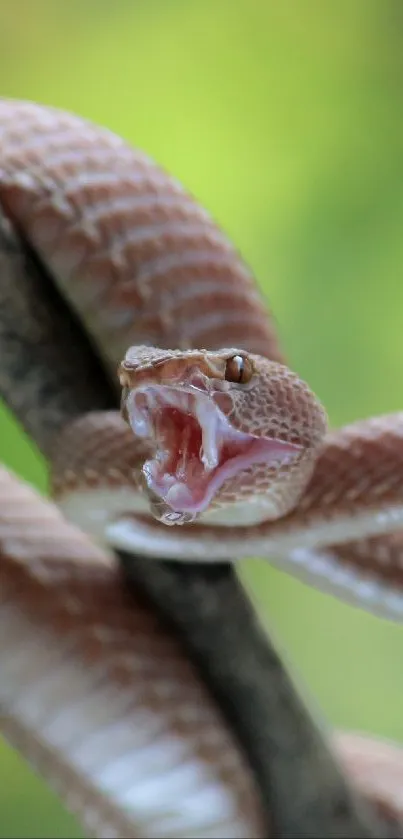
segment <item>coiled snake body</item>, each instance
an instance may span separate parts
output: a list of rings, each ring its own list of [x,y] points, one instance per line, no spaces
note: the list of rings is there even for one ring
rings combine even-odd
[[[123,388],[122,412],[66,412],[66,422],[38,442],[51,461],[53,496],[67,518],[110,547],[143,555],[205,562],[235,559],[253,555],[270,559],[308,581],[389,618],[400,620],[403,614],[403,542],[396,532],[403,521],[403,446],[403,413],[364,421],[329,433],[324,410],[308,386],[284,364],[272,322],[250,273],[224,234],[177,182],[115,135],[69,114],[28,103],[0,101],[0,197],[5,232],[22,237],[53,278],[59,292],[82,321],[115,389]],[[29,552],[35,577],[34,551],[40,552],[32,514],[29,549],[21,552],[17,518],[12,528],[8,514],[3,520],[2,553],[21,570]],[[259,819],[245,803],[253,794],[245,780],[242,823],[239,812],[222,824],[222,835],[262,835]],[[29,493],[4,470],[1,489],[19,511],[30,503]],[[53,552],[52,527],[63,528],[62,520],[43,506],[44,526]],[[147,812],[139,827],[149,835],[171,835],[169,826],[151,826]],[[9,383],[4,359],[2,390],[12,407],[18,408],[18,397]],[[245,773],[232,751],[232,772]],[[156,632],[142,615],[145,635]],[[86,543],[86,548],[98,563],[97,548]],[[29,394],[29,372],[20,386]],[[29,636],[29,597],[24,642]],[[79,383],[82,376],[79,363],[73,373]],[[120,824],[120,835],[129,835],[127,826]],[[188,715],[197,711],[189,698]],[[29,411],[21,419],[30,428]],[[173,818],[172,831],[180,829]]]

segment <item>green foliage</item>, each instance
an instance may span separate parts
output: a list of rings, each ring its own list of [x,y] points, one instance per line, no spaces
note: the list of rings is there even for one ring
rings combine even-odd
[[[388,0],[352,0],[335,4],[313,0],[276,3],[221,0],[117,2],[48,0],[0,2],[2,95],[32,99],[71,109],[114,129],[150,153],[182,180],[214,214],[252,265],[277,318],[280,333],[292,366],[302,373],[322,399],[335,426],[374,413],[396,410],[403,405],[402,367],[403,215],[402,6]],[[403,722],[400,701],[403,689],[402,630],[311,590],[260,562],[244,564],[243,574],[265,619],[325,717],[334,725],[369,730],[403,741]],[[0,758],[0,836],[73,836],[73,825],[51,794],[6,747]],[[0,416],[0,459],[45,490],[45,466],[5,410]]]

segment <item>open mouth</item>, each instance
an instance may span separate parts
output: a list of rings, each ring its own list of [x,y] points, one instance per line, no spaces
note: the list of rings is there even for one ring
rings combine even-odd
[[[142,471],[148,491],[153,502],[153,514],[166,524],[178,524],[192,521],[210,506],[211,501],[226,481],[254,464],[279,465],[291,460],[302,450],[300,445],[269,437],[261,437],[235,429],[209,393],[192,385],[173,386],[148,383],[129,391],[126,405],[130,424],[136,436],[149,439],[154,448],[154,456],[144,463]]]

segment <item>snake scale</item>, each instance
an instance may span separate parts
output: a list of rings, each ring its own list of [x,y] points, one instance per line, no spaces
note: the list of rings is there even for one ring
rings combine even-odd
[[[65,517],[3,468],[0,477],[0,541],[2,560],[2,609],[5,643],[1,648],[3,729],[42,769],[51,748],[53,782],[95,835],[265,836],[267,830],[253,780],[231,734],[182,653],[139,596],[128,604],[116,580],[112,556],[101,548],[208,568],[252,555],[270,559],[308,582],[391,619],[402,620],[403,542],[398,530],[402,523],[403,413],[374,418],[329,432],[324,408],[306,383],[285,364],[272,321],[249,269],[211,218],[174,179],[115,134],[70,114],[31,103],[2,100],[0,104],[0,178],[3,347],[0,378],[2,395],[50,462],[52,496]],[[403,765],[398,749],[341,734],[334,744],[362,793],[401,818]],[[29,280],[28,264],[46,274],[56,321],[47,324],[50,341],[42,345],[39,325],[49,317]],[[77,637],[91,668],[77,673],[68,660]],[[140,751],[136,784],[121,753],[123,742]],[[28,334],[34,353],[23,369],[18,329]],[[112,698],[112,732],[103,717],[112,681],[121,688]],[[171,802],[178,789],[187,790],[188,809],[178,814]],[[75,784],[62,760],[68,746],[82,786]],[[118,769],[103,772],[102,758],[114,744]],[[91,350],[101,359],[106,384],[99,388],[99,368],[85,361]],[[56,687],[63,666],[65,697]],[[82,712],[80,725],[70,708],[78,704]],[[383,755],[384,769],[380,778],[373,773]],[[159,735],[159,746],[151,749],[149,737]],[[122,392],[121,411],[110,410]],[[94,752],[85,739],[90,724]],[[52,402],[55,387],[59,392],[57,407]],[[128,725],[136,713],[136,732]],[[75,737],[67,745],[69,726]]]

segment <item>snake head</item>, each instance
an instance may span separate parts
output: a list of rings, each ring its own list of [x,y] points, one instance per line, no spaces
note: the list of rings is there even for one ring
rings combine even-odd
[[[277,518],[292,507],[311,474],[317,449],[326,430],[326,417],[322,407],[308,386],[285,366],[239,349],[170,351],[146,347],[131,347],[119,368],[119,377],[122,388],[122,413],[136,436],[144,439],[150,447],[151,457],[142,464],[142,483],[149,496],[153,516],[166,524],[182,524],[213,514],[214,521],[230,522],[241,517],[249,523],[269,518]]]

